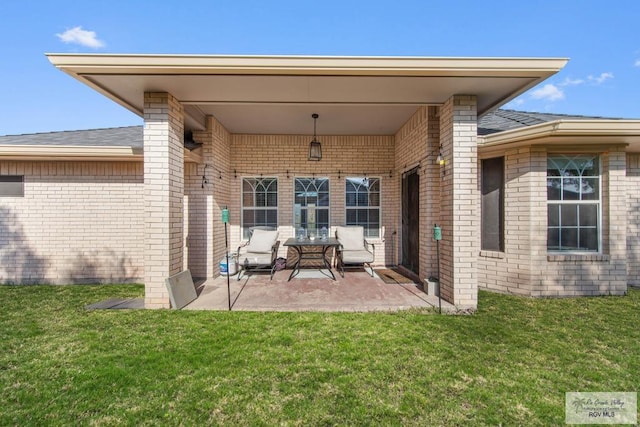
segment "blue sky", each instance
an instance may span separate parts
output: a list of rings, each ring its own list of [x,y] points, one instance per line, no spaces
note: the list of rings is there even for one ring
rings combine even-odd
[[[384,1],[246,1],[242,0],[210,1],[115,0],[107,1],[43,1],[3,0],[0,4],[0,52],[3,58],[0,74],[2,101],[0,105],[0,135],[134,125],[143,123],[140,118],[53,67],[44,56],[45,52],[67,53],[144,53],[353,55],[426,56],[568,57],[570,61],[563,71],[506,106],[518,110],[631,118],[640,118],[640,0],[623,0],[606,2],[585,0],[523,1],[410,1],[406,0]]]

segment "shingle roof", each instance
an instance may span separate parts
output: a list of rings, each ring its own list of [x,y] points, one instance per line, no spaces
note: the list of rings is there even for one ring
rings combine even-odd
[[[143,126],[130,126],[126,127],[68,131],[15,135],[0,136],[0,145],[60,145],[83,146],[126,146],[134,148],[143,148]],[[485,135],[557,120],[582,120],[605,119],[614,120],[619,118],[601,117],[529,112],[499,109],[483,116],[478,122],[478,135]],[[185,141],[185,147],[191,150],[201,145],[191,141]]]
[[[559,120],[590,120],[599,119],[616,120],[621,118],[602,117],[596,116],[573,115],[544,113],[528,112],[499,109],[485,115],[479,120],[478,127],[478,135],[486,135],[508,130]]]
[[[143,126],[130,126],[126,127],[97,129],[41,133],[0,136],[0,145],[59,145],[82,146],[125,146],[135,148],[143,148]]]

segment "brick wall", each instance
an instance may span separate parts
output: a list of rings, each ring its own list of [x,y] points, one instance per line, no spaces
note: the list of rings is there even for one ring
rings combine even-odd
[[[481,288],[522,295],[531,295],[531,254],[532,246],[531,225],[532,219],[530,201],[533,190],[531,178],[531,154],[529,146],[503,151],[485,151],[480,158],[505,157],[504,212],[504,237],[505,252],[498,252],[481,250],[478,262],[478,286]],[[479,189],[481,185],[481,171],[479,167],[478,180]]]
[[[602,254],[590,255],[548,254],[546,246],[547,224],[547,195],[546,184],[547,152],[546,147],[534,146],[502,151],[481,149],[483,159],[505,154],[505,253],[481,251],[479,259],[479,284],[482,288],[511,293],[535,296],[564,296],[625,294],[628,268],[627,250],[633,254],[632,243],[627,244],[627,234],[633,239],[633,209],[627,214],[627,197],[632,198],[633,186],[625,177],[626,159],[623,147],[590,147],[588,151],[601,153],[602,173],[601,187],[602,207]],[[584,147],[568,146],[552,148],[555,153],[584,152]]]
[[[432,227],[434,223],[440,222],[440,184],[441,180],[440,167],[436,162],[439,151],[439,109],[435,107],[421,107],[403,127],[395,135],[396,146],[395,151],[395,168],[398,172],[397,187],[396,194],[398,198],[394,200],[398,221],[397,244],[395,248],[395,254],[396,263],[401,262],[402,252],[402,226],[401,222],[402,194],[402,174],[418,166],[420,197],[419,231],[419,259],[418,274],[423,279],[437,275],[437,263],[435,243],[432,239]]]
[[[206,268],[197,274],[191,273],[198,277],[213,277],[219,275],[219,261],[225,256],[225,226],[221,219],[222,209],[230,205],[231,162],[231,136],[228,132],[215,118],[210,116],[207,120],[207,131],[194,134],[194,139],[203,143],[203,165],[197,166],[204,172],[205,165],[207,166],[206,175],[209,181],[204,188],[195,188],[195,192],[206,196],[206,201],[196,215],[205,221],[199,237],[205,245],[201,245],[205,252],[201,250],[198,256],[203,259]],[[229,242],[229,251],[232,252],[238,247]],[[230,233],[231,223],[228,227]]]
[[[183,107],[170,93],[144,93],[144,99],[144,258],[145,308],[169,308],[169,296],[165,284],[166,278],[178,273],[183,269],[184,227],[183,211],[184,193],[184,126],[183,122],[184,116]]]
[[[477,180],[477,128],[476,97],[469,95],[456,95],[447,100],[440,110],[440,138],[443,148],[443,154],[446,160],[443,173],[441,189],[441,219],[443,234],[441,245],[442,262],[441,267],[440,287],[443,298],[459,307],[477,308],[477,261],[480,244],[479,232],[480,228],[479,207],[480,197]]]
[[[243,177],[278,177],[278,209],[279,239],[283,242],[294,235],[294,224],[293,189],[295,177],[326,177],[330,179],[330,222],[332,226],[345,224],[345,176],[360,176],[379,177],[381,181],[382,219],[382,239],[370,239],[376,246],[376,264],[381,265],[395,262],[390,249],[395,243],[393,232],[397,230],[398,175],[394,170],[394,136],[319,136],[322,145],[323,159],[318,162],[307,161],[310,136],[288,135],[246,135],[232,134],[230,138],[230,156],[229,169],[223,173],[223,180],[228,180],[228,201],[230,212],[230,229],[231,247],[235,249],[241,243],[241,186]],[[279,256],[287,256],[287,249],[281,246]],[[217,246],[225,244],[223,239]],[[219,152],[225,155],[221,146]],[[225,162],[223,156],[219,161]]]
[[[221,213],[223,208],[229,205],[230,161],[230,135],[222,125],[214,117],[208,117],[206,131],[194,132],[194,140],[203,144],[201,151],[202,157],[202,164],[185,164],[185,209],[188,209],[188,215],[185,215],[185,268],[189,268],[193,277],[198,278],[216,277],[219,273],[219,261],[224,257],[225,247],[224,225],[221,220]],[[234,247],[230,245],[229,250],[234,251]],[[207,182],[202,182],[204,176]]]
[[[143,179],[142,162],[72,162],[0,161],[0,175],[24,175],[24,197],[0,197],[0,283],[105,283],[142,282],[144,270],[143,255]]]
[[[546,246],[546,191],[542,192],[532,200],[532,204],[539,207],[539,220],[531,231],[545,237],[537,242],[538,251],[532,259],[536,275],[533,279],[532,296],[574,296],[589,295],[624,294],[627,288],[626,277],[626,214],[625,153],[621,147],[594,147],[590,150],[601,152],[602,176],[602,223],[603,255],[547,255],[544,250]],[[539,165],[535,183],[546,190],[546,155],[543,150],[536,153]],[[563,152],[560,148],[554,147],[554,152]],[[543,163],[545,171],[541,171]]]
[[[482,158],[505,155],[505,253],[479,251],[479,178],[469,178],[477,175],[477,162],[466,164],[473,158],[475,102],[471,97],[455,97],[442,108],[422,107],[394,136],[321,136],[323,161],[307,162],[309,135],[231,135],[213,118],[208,118],[207,130],[193,135],[202,144],[203,164],[185,164],[182,194],[177,148],[163,156],[175,173],[166,193],[173,200],[164,213],[171,215],[165,224],[152,221],[144,213],[143,164],[138,162],[0,162],[0,175],[25,175],[25,197],[0,198],[0,282],[37,283],[131,282],[144,280],[144,253],[157,253],[144,246],[144,227],[173,224],[165,229],[168,271],[190,268],[194,277],[212,277],[218,275],[218,260],[224,256],[224,226],[220,219],[223,206],[230,207],[229,248],[234,251],[241,241],[241,177],[274,175],[279,181],[278,217],[281,242],[293,235],[293,177],[330,177],[331,225],[345,223],[344,177],[364,175],[381,178],[382,206],[382,237],[376,240],[376,265],[398,264],[401,251],[401,173],[420,165],[420,277],[434,276],[437,268],[430,226],[436,222],[443,224],[442,263],[443,296],[461,306],[474,306],[473,285],[477,277],[479,287],[504,292],[537,296],[624,294],[627,282],[640,284],[640,191],[640,154],[625,154],[622,147],[594,147],[590,150],[603,153],[602,208],[603,255],[548,255],[546,249],[546,148],[537,146],[488,151],[481,148]],[[182,151],[180,107],[175,105],[163,113],[167,120],[147,125],[166,127],[156,131],[166,140],[165,132],[173,132],[173,145]],[[447,163],[443,169],[434,162],[441,141]],[[179,198],[183,205],[184,216],[175,201]],[[166,295],[162,294],[158,303],[164,307]],[[148,130],[144,137],[153,138],[154,133]],[[183,248],[184,259],[175,255]],[[281,248],[280,256],[286,256],[286,248]],[[165,95],[165,106],[172,103]],[[154,204],[153,194],[146,201]]]
[[[640,285],[640,153],[630,153],[626,155],[627,164],[626,171],[627,193],[627,265],[628,283],[632,285]]]
[[[206,278],[208,269],[207,260],[212,256],[207,244],[212,240],[212,233],[208,231],[211,221],[207,220],[212,216],[208,205],[211,200],[209,188],[211,184],[204,184],[202,178],[206,172],[209,181],[213,177],[209,170],[205,171],[205,164],[185,163],[184,168],[184,197],[183,201],[184,241],[183,269],[189,269],[193,278]]]

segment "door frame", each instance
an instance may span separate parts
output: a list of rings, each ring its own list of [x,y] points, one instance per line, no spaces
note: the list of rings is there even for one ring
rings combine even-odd
[[[419,216],[420,210],[420,183],[419,166],[402,173],[401,190],[401,225],[402,235],[401,258],[401,265],[414,273],[419,274],[420,226]]]

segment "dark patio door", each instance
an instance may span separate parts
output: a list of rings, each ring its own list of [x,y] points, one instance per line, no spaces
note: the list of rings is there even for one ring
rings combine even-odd
[[[417,167],[403,174],[402,187],[402,265],[417,274],[419,273],[419,177]]]

